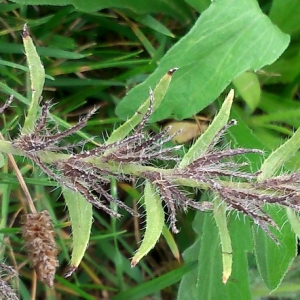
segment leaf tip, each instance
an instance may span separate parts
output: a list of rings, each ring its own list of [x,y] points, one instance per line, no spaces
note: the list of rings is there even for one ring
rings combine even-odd
[[[176,67],[171,69],[170,69],[167,74],[171,76],[175,73],[173,72],[175,72],[180,68]]]
[[[77,269],[77,267],[75,266],[70,266],[64,276],[64,278],[68,278],[72,276],[73,274]]]
[[[28,26],[26,22],[23,27],[22,36],[24,40],[26,38],[29,37],[29,35]]]
[[[133,268],[138,264],[139,260],[140,259],[133,258],[131,261],[131,268]]]
[[[223,273],[222,279],[222,283],[225,284],[226,284],[230,276],[230,274],[226,274],[228,273],[224,274]]]
[[[232,102],[234,97],[234,89],[231,89],[228,94],[225,100],[225,101]]]

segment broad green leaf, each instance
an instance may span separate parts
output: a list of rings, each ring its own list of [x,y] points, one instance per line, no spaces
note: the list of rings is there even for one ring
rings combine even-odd
[[[219,112],[205,132],[201,135],[185,155],[179,165],[180,168],[183,168],[189,164],[195,159],[203,155],[206,151],[209,145],[218,132],[227,124],[233,100],[234,95],[234,91],[231,90],[225,100]]]
[[[233,258],[232,273],[230,278],[225,286],[227,290],[228,300],[233,299],[239,300],[242,299],[252,299],[251,295],[249,278],[248,263],[248,257],[250,252],[253,252],[253,242],[250,229],[249,220],[243,218],[239,213],[233,212],[228,218],[228,227],[231,237],[232,246],[233,252]]]
[[[180,68],[175,74],[169,89],[162,104],[153,117],[153,121],[165,119],[172,116],[178,119],[189,117],[213,102],[235,77],[250,69],[257,70],[275,61],[287,47],[289,42],[289,37],[272,24],[268,17],[262,13],[256,0],[223,0],[221,1],[213,1],[209,8],[203,12],[189,33],[170,49],[160,62],[158,67],[154,73],[150,75],[146,81],[130,91],[121,103],[117,106],[116,112],[120,118],[125,119],[134,113],[147,96],[149,86],[154,87],[166,71],[176,66]]]
[[[283,31],[291,34],[298,33],[300,32],[300,24],[299,20],[300,10],[300,2],[297,0],[273,0],[269,15],[270,19]]]
[[[192,13],[188,5],[182,0],[172,1],[174,0],[163,0],[165,1],[157,0],[148,1],[132,0],[89,0],[88,5],[87,5],[86,1],[80,0],[16,0],[12,0],[13,2],[21,4],[32,5],[54,5],[58,6],[73,5],[77,9],[86,12],[95,12],[102,9],[111,8],[128,9],[138,14],[159,13],[164,13],[173,16],[178,19],[182,21],[187,21],[193,17]]]
[[[232,215],[229,220],[229,229],[232,235],[233,257],[233,270],[232,275],[225,286],[222,282],[222,261],[219,235],[217,227],[211,214],[198,213],[195,219],[202,227],[202,234],[200,234],[197,241],[188,249],[184,252],[183,256],[186,262],[198,258],[198,269],[185,275],[180,285],[177,300],[199,299],[212,300],[218,299],[227,300],[250,300],[251,296],[249,288],[247,252],[252,250],[251,237],[248,223],[241,222],[236,218],[236,214]]]
[[[42,94],[45,80],[45,71],[35,47],[27,29],[27,25],[24,25],[23,34],[23,41],[24,47],[30,74],[31,90],[31,99],[30,104],[26,118],[24,124],[22,131],[23,134],[27,134],[33,131],[34,126],[36,121],[38,111],[40,98]]]
[[[258,267],[263,280],[269,289],[275,289],[280,283],[282,279],[288,270],[295,256],[296,241],[290,225],[287,220],[284,210],[280,210],[276,207],[269,205],[263,209],[275,220],[281,230],[281,234],[275,230],[273,232],[279,242],[279,246],[275,244],[265,232],[261,229],[254,226],[252,233],[255,244],[255,254]],[[236,126],[230,130],[235,138],[236,143],[245,147],[253,148],[254,147],[263,148],[263,146],[253,133],[239,117],[235,110],[233,110],[233,115],[239,122],[239,126]],[[258,157],[251,156],[251,165],[254,171],[256,170],[260,162],[260,158]],[[235,259],[235,254],[233,251],[233,259]],[[232,238],[235,236],[231,233]],[[268,174],[271,175],[272,171]],[[280,262],[280,265],[277,267]]]
[[[250,109],[252,113],[257,107],[259,103],[261,94],[261,90],[260,83],[256,74],[251,72],[245,72],[233,80],[233,85],[234,85],[236,89],[238,94],[242,97],[247,104]]]
[[[220,242],[218,230],[211,215],[206,214],[204,225],[203,234],[201,241],[201,246],[199,254],[199,264],[197,278],[197,295],[195,299],[211,300],[218,299],[230,300],[251,299],[249,291],[248,280],[247,274],[244,278],[240,275],[245,275],[245,270],[247,273],[247,263],[245,264],[246,252],[249,243],[244,243],[244,239],[246,235],[247,230],[244,232],[242,224],[237,220],[232,224],[236,227],[233,235],[239,240],[240,244],[237,246],[241,249],[234,248],[233,253],[233,257],[236,264],[233,268],[232,280],[229,280],[225,286],[222,282],[222,262]],[[239,251],[243,252],[237,257],[235,257]]]
[[[277,288],[281,282],[297,254],[296,237],[292,230],[290,223],[289,223],[284,209],[280,208],[277,206],[269,206],[267,212],[277,224],[280,229],[279,232],[271,228],[272,232],[279,241],[279,245],[275,244],[273,240],[271,240],[261,228],[253,228],[253,233],[255,245],[255,254],[258,264],[259,271],[264,282],[268,289],[273,290]]]
[[[141,121],[144,115],[145,115],[150,104],[150,95],[147,100],[142,104],[130,119],[116,129],[110,136],[106,142],[108,144],[124,139]],[[168,89],[174,73],[177,69],[172,69],[165,74],[161,79],[155,88],[153,92],[154,101],[153,102],[153,113],[157,110],[161,103]]]
[[[256,256],[259,263],[259,269],[262,277],[267,287],[271,290],[276,289],[281,282],[284,276],[292,262],[296,254],[296,238],[291,226],[292,225],[295,227],[295,232],[299,233],[297,216],[293,215],[289,212],[288,216],[282,211],[275,207],[268,207],[267,211],[278,225],[281,229],[279,235],[276,231],[274,234],[278,238],[280,245],[278,246],[259,230],[258,232],[254,232],[254,236],[256,243]],[[292,137],[270,154],[268,158],[263,163],[260,170],[261,172],[258,177],[258,180],[261,181],[269,178],[282,167],[285,162],[295,155],[300,146],[300,131],[299,127]],[[272,266],[276,266],[275,271]],[[292,224],[286,221],[290,220]]]
[[[86,200],[81,194],[77,193],[65,188],[63,191],[63,193],[69,213],[71,222],[72,230],[73,243],[72,254],[70,265],[70,270],[74,271],[79,265],[84,255],[88,245],[90,237],[90,233],[92,224],[92,205],[86,201]]]
[[[131,261],[131,265],[132,267],[136,266],[141,259],[155,246],[158,240],[162,233],[164,222],[164,211],[162,205],[161,199],[155,188],[151,183],[147,181],[145,185],[144,193],[144,197],[146,216],[146,227],[145,232],[142,243],[137,251]]]

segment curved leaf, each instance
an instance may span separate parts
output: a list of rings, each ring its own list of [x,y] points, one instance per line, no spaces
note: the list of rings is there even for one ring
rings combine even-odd
[[[124,138],[140,123],[148,108],[150,103],[150,99],[151,95],[150,95],[145,102],[142,103],[142,104],[129,120],[128,120],[123,124],[116,129],[110,136],[106,142],[108,144],[121,140]],[[175,68],[168,71],[160,80],[155,88],[153,92],[154,101],[153,102],[153,112],[155,112],[160,105],[168,89],[174,73],[177,69]]]
[[[92,224],[92,205],[86,201],[84,197],[80,194],[65,188],[63,191],[63,193],[69,213],[71,221],[73,241],[72,255],[70,265],[70,271],[67,276],[69,276],[76,270],[80,263],[83,257],[88,245],[90,237],[90,233]]]
[[[164,213],[160,197],[155,188],[151,183],[147,181],[145,186],[144,195],[145,202],[146,220],[146,228],[144,237],[140,247],[132,259],[131,263],[131,267],[136,266],[139,261],[154,247],[162,233],[164,222]]]
[[[201,156],[206,152],[207,148],[213,139],[220,130],[227,124],[233,100],[234,95],[234,91],[231,90],[225,100],[219,112],[205,132],[201,135],[185,155],[180,163],[179,167],[183,168],[193,161],[195,159]]]

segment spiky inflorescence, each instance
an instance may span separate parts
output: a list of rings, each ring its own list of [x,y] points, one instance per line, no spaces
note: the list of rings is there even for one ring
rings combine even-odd
[[[58,253],[54,237],[55,233],[53,229],[53,225],[48,212],[44,210],[40,213],[28,214],[24,216],[22,227],[22,235],[25,241],[25,246],[27,250],[32,267],[34,268],[37,274],[39,280],[46,283],[50,287],[52,288],[57,265],[58,267],[57,253]]]
[[[113,162],[118,164],[129,163],[145,164],[154,159],[167,160],[179,160],[174,155],[173,151],[178,149],[178,146],[167,148],[162,147],[172,139],[174,135],[169,135],[167,130],[150,136],[143,130],[153,110],[153,94],[151,93],[149,108],[136,129],[131,135],[121,140],[108,145],[104,144],[94,148],[93,150],[83,151],[77,154],[71,154],[68,159],[57,161],[51,165],[43,163],[39,155],[40,151],[48,151],[59,152],[66,149],[72,150],[73,145],[62,146],[60,143],[62,139],[76,132],[84,127],[87,121],[94,113],[97,109],[94,109],[83,118],[81,118],[77,124],[61,132],[57,132],[57,125],[50,129],[47,121],[49,113],[50,103],[46,102],[42,107],[41,114],[32,133],[26,134],[22,134],[12,142],[14,147],[23,151],[32,160],[49,176],[56,180],[63,186],[80,193],[84,196],[86,200],[96,207],[104,210],[112,216],[118,217],[119,215],[115,211],[111,210],[107,204],[113,202],[126,210],[132,214],[137,216],[139,214],[119,200],[114,198],[102,188],[103,183],[107,183],[111,177],[126,181],[131,178],[130,174],[124,174],[121,172],[113,172],[108,169],[99,168],[96,164],[89,163],[87,159],[100,157],[103,164]],[[99,200],[99,195],[106,199],[106,203]]]
[[[8,283],[0,278],[0,299],[7,300],[19,300],[18,296],[16,294],[13,290]]]
[[[7,300],[19,300],[19,298],[16,293],[15,293],[11,287],[2,277],[5,276],[10,275],[8,276],[12,277],[16,276],[16,272],[12,267],[7,265],[3,263],[0,263],[0,299]]]
[[[146,124],[153,111],[154,97],[150,91],[150,104],[148,109],[137,128],[128,136],[123,139],[113,143],[100,145],[91,150],[75,153],[73,145],[61,145],[62,139],[73,134],[84,127],[96,110],[94,109],[84,117],[80,119],[78,123],[70,128],[60,132],[56,126],[49,128],[48,119],[50,105],[48,101],[42,108],[41,113],[33,132],[28,134],[23,134],[12,143],[14,147],[21,150],[47,174],[62,185],[83,195],[85,199],[96,207],[103,210],[112,216],[120,216],[116,212],[110,209],[108,204],[112,202],[123,208],[133,215],[139,214],[119,200],[114,198],[102,187],[103,183],[108,183],[111,177],[121,180],[137,179],[141,177],[150,180],[156,187],[158,192],[169,210],[171,227],[174,232],[178,232],[176,225],[176,207],[186,209],[190,207],[199,210],[207,210],[213,207],[206,202],[200,203],[189,198],[184,190],[179,189],[178,182],[191,180],[198,185],[211,191],[225,202],[229,209],[234,209],[250,217],[258,224],[271,236],[268,225],[277,226],[273,220],[264,212],[263,207],[265,203],[274,203],[290,207],[300,212],[300,203],[299,176],[295,175],[277,177],[257,184],[257,173],[243,172],[241,168],[248,164],[233,162],[236,156],[249,153],[264,154],[260,149],[246,149],[242,148],[217,150],[216,144],[229,127],[238,123],[233,119],[221,129],[206,148],[206,152],[183,168],[176,167],[168,172],[163,172],[158,169],[141,171],[137,174],[125,173],[121,168],[117,171],[111,168],[112,164],[122,166],[129,164],[138,167],[149,164],[152,160],[173,161],[177,162],[181,159],[175,155],[180,146],[167,147],[167,143],[177,134],[170,135],[168,129],[158,133],[150,135],[145,131]],[[68,158],[57,161],[51,164],[44,163],[39,155],[41,151],[61,152],[66,150],[71,153]],[[238,182],[247,182],[247,188],[241,188]],[[105,200],[98,200],[101,195]],[[97,163],[93,162],[96,158]]]

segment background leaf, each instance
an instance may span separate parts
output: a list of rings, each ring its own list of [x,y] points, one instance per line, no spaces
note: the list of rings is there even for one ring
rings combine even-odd
[[[297,0],[273,0],[272,3],[271,9],[269,15],[269,16],[273,22],[277,25],[285,32],[292,34],[296,34],[300,32],[300,24],[298,16],[299,16],[300,12],[300,2]]]
[[[154,87],[163,74],[173,67],[180,67],[175,74],[169,89],[160,108],[154,115],[153,119],[157,121],[165,118],[174,117],[178,119],[189,117],[204,108],[217,98],[225,88],[235,77],[249,69],[257,70],[275,61],[288,45],[289,37],[279,31],[261,11],[256,1],[250,0],[224,0],[213,2],[210,6],[199,18],[189,33],[169,50],[160,62],[159,66],[154,73],[150,75],[148,79],[137,87],[131,90],[118,106],[116,112],[119,117],[125,119],[136,111],[142,100],[146,98],[148,87]]]
[[[284,209],[272,206],[269,206],[267,212],[277,224],[281,230],[279,232],[273,229],[272,233],[279,239],[280,243],[279,245],[275,244],[273,240],[270,239],[261,228],[253,228],[253,233],[255,245],[255,255],[258,263],[258,267],[263,280],[270,291],[276,289],[281,282],[297,254],[296,237],[288,220]]]
[[[12,0],[12,1],[20,4],[33,5],[73,5],[77,9],[86,12],[96,12],[96,11],[108,8],[115,8],[128,9],[140,14],[153,13],[161,13],[163,12],[167,14],[175,17],[182,21],[186,21],[193,16],[192,15],[187,4],[181,0],[176,0],[176,2],[169,0],[162,1],[160,0],[152,0],[151,2],[135,0],[113,0],[115,1],[107,0],[89,0],[88,6],[85,1],[79,0],[65,0],[61,1],[57,0]]]
[[[273,290],[279,285],[295,257],[296,253],[296,239],[289,223],[288,223],[286,214],[283,208],[268,206],[264,208],[264,209],[278,225],[280,232],[277,231],[271,228],[270,229],[279,241],[279,246],[272,240],[261,229],[254,226],[252,232],[253,237],[255,244],[254,250],[255,250],[256,261],[262,278],[268,289]],[[236,126],[230,129],[236,143],[245,147],[251,147],[251,145],[256,145],[259,149],[264,147],[253,133],[241,119],[237,111],[233,110],[233,115],[239,122],[239,126]],[[251,158],[251,164],[254,171],[259,165],[259,161],[255,162],[255,160]]]
[[[213,218],[212,214],[208,214],[197,213],[193,226],[199,234],[198,240],[188,249],[184,252],[183,256],[186,261],[198,260],[198,269],[189,273],[182,279],[179,290],[177,299],[183,300],[194,299],[212,300],[216,299],[233,300],[250,300],[251,296],[249,286],[248,269],[247,252],[252,250],[251,235],[248,222],[241,223],[236,218],[236,214],[231,215],[229,223],[229,229],[232,237],[233,255],[233,271],[231,277],[226,284],[222,284],[222,262],[220,242],[218,230]]]
[[[249,108],[249,109],[252,113],[257,107],[259,103],[261,94],[261,90],[260,83],[256,74],[251,72],[245,72],[233,80],[233,84],[235,87],[237,92],[243,99],[247,104]]]

